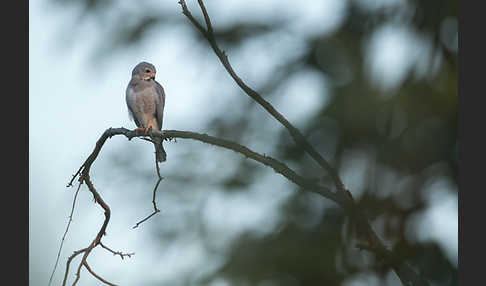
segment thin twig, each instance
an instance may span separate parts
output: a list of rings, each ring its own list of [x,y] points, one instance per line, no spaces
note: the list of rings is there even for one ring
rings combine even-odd
[[[154,211],[156,211],[158,210],[155,199],[156,197],[156,193],[158,186],[162,180],[163,178],[160,174],[160,170],[157,159],[155,159],[156,171],[157,171],[158,179],[158,180],[154,188],[153,193],[153,198],[152,202],[154,207]]]
[[[121,258],[123,260],[125,256],[129,257],[129,258],[133,255],[135,255],[135,253],[123,253],[119,251],[115,251],[106,246],[100,241],[99,245],[104,248],[110,252],[114,255],[119,255]]]
[[[81,172],[84,167],[84,163],[72,177],[70,181],[67,185],[66,187],[71,187],[74,180]]]
[[[51,285],[52,279],[54,274],[57,267],[64,241],[70,226],[72,219],[76,201],[80,188],[82,184],[80,183],[75,193],[74,197],[71,211],[66,229],[62,238],[56,260],[55,265],[50,277],[48,286],[49,285]]]
[[[148,216],[137,223],[136,224],[132,229],[133,229],[137,228],[140,224],[146,221],[150,218],[156,214],[160,212],[161,211],[157,208],[156,201],[156,193],[159,185],[163,178],[160,174],[160,169],[158,163],[157,158],[155,158],[156,171],[158,176],[158,180],[153,190],[153,197],[152,204],[153,202],[154,211]]]
[[[198,3],[203,13],[207,28],[207,30],[209,34],[213,34],[213,30],[210,18],[207,12],[204,4],[202,0],[198,0]]]
[[[134,229],[136,228],[141,224],[146,221],[159,212],[161,211],[159,210],[157,210],[153,212],[148,216],[137,223],[136,224],[136,225],[131,228]]]

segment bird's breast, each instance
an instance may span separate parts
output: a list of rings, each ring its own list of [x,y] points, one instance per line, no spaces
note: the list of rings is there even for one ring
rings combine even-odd
[[[156,109],[156,105],[155,90],[152,88],[145,88],[145,89],[135,92],[135,101],[137,108],[140,112],[147,113],[155,113]]]

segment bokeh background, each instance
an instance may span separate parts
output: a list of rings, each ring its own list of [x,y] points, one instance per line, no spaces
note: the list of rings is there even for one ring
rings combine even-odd
[[[346,186],[366,212],[376,232],[396,254],[396,259],[407,261],[433,285],[458,285],[457,150],[457,66],[458,38],[457,1],[421,0],[375,0],[265,1],[207,0],[205,4],[211,16],[217,39],[239,76],[291,121],[339,172]],[[109,127],[136,128],[126,112],[125,91],[133,67],[142,60],[152,62],[157,68],[157,80],[166,88],[165,129],[189,130],[232,140],[282,161],[301,174],[332,185],[319,166],[294,144],[286,130],[237,87],[203,38],[183,15],[177,1],[60,0],[30,0],[29,11],[29,285],[47,285],[70,212],[75,188],[65,188],[68,181],[92,150],[97,139]],[[108,140],[90,172],[93,182],[113,213],[103,242],[113,249],[136,254],[123,260],[97,247],[87,260],[92,268],[107,280],[120,285],[347,285],[402,285],[393,271],[369,253],[357,249],[347,218],[337,205],[315,194],[302,192],[284,177],[234,152],[187,139],[164,143],[169,160],[161,165],[163,180],[156,200],[162,212],[134,230],[132,226],[152,211],[152,189],[157,180],[153,159],[153,146],[145,141],[118,136]],[[61,284],[68,255],[92,242],[105,216],[84,185],[78,197],[73,219],[52,284]],[[79,285],[100,285],[99,281],[83,269]],[[187,0],[190,11],[202,21],[196,1]],[[73,266],[68,281],[75,278]]]

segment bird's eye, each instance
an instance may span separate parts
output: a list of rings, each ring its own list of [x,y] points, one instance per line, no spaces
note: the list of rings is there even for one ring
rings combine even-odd
[[[148,69],[146,69],[145,72],[150,73],[150,70]]]

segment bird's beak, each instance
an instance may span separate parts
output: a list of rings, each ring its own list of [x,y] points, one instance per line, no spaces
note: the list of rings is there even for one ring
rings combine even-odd
[[[155,79],[155,75],[157,74],[153,73],[152,73],[150,77],[151,79]]]

